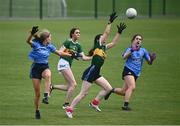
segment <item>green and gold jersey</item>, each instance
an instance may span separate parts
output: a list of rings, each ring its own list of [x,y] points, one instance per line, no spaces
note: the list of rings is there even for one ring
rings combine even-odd
[[[98,66],[96,67],[101,67],[104,63],[105,58],[107,57],[106,52],[105,52],[107,48],[106,49],[106,45],[100,45],[100,44],[98,41],[94,47],[93,56],[91,64],[94,65]]]
[[[73,42],[72,39],[70,39],[66,40],[63,44],[63,45],[66,49],[64,50],[67,52],[74,52],[81,53],[82,52],[82,48],[80,44],[78,43],[80,42]],[[70,67],[73,61],[73,58],[68,56],[61,56],[61,58],[62,58],[69,62],[70,65]]]

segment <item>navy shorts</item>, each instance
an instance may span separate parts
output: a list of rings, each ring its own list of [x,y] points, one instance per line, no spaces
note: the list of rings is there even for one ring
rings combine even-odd
[[[132,75],[134,77],[135,81],[137,80],[138,76],[136,76],[134,72],[125,66],[123,71],[122,74],[122,78],[124,81],[124,77],[127,75]]]
[[[100,71],[101,68],[94,66],[96,65],[92,65],[86,69],[83,74],[81,79],[87,81],[91,83],[93,83],[93,81],[97,80],[100,76],[101,78]]]
[[[30,74],[30,78],[42,79],[42,74],[44,70],[49,69],[49,65],[48,64],[38,63],[33,63],[31,66]]]

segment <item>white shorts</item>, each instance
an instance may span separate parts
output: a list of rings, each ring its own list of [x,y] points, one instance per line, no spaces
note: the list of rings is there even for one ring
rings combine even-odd
[[[61,58],[58,63],[57,68],[58,71],[60,71],[70,68],[69,62]]]

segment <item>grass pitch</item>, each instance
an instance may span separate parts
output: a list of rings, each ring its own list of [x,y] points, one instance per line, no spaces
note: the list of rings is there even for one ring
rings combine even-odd
[[[27,57],[28,53],[31,49],[25,42],[28,30],[34,25],[38,25],[42,28],[46,28],[50,30],[52,34],[53,43],[59,48],[63,41],[69,37],[69,30],[73,27],[78,26],[81,30],[81,39],[80,41],[85,53],[92,47],[94,36],[99,33],[102,33],[107,22],[104,20],[80,20],[40,21],[36,20],[32,21],[0,21],[0,74],[0,87],[1,91],[0,98],[0,124],[3,125],[9,124],[10,125],[70,125],[122,125],[127,124],[132,125],[136,124],[141,125],[180,125],[180,82],[179,78],[180,72],[180,34],[179,36],[180,23],[179,19],[136,19],[132,20],[123,20],[127,24],[127,28],[121,37],[121,40],[116,47],[107,52],[108,56],[101,72],[103,76],[107,78],[113,87],[121,87],[123,82],[121,79],[121,74],[124,62],[121,57],[123,50],[130,45],[130,41],[133,34],[140,33],[144,36],[143,46],[147,48],[148,51],[157,53],[157,59],[151,67],[145,63],[144,63],[142,75],[138,80],[136,89],[132,97],[130,104],[133,109],[131,112],[125,112],[120,109],[123,103],[122,97],[113,94],[108,101],[103,101],[101,105],[102,112],[98,113],[87,106],[89,102],[97,93],[101,89],[95,84],[91,89],[88,96],[80,102],[75,110],[73,119],[69,119],[65,116],[65,112],[61,107],[66,93],[58,90],[53,92],[49,105],[40,104],[42,119],[38,120],[34,119],[34,113],[33,98],[34,94],[31,80],[29,78],[29,71],[31,63]],[[80,90],[81,84],[81,80],[80,78],[84,69],[89,66],[90,62],[74,61],[72,68],[78,84],[75,92],[75,96]],[[56,84],[64,82],[63,78],[57,72],[56,67],[59,57],[52,54],[49,59],[50,67],[52,71],[52,82]],[[116,26],[119,22],[117,19],[112,26],[111,34],[108,40],[109,42],[112,38],[116,31]]]

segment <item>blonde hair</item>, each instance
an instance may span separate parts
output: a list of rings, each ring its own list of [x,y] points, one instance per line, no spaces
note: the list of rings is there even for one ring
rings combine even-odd
[[[46,29],[44,29],[40,31],[38,37],[39,35],[39,38],[41,41],[42,42],[47,38],[50,36],[50,31]]]

